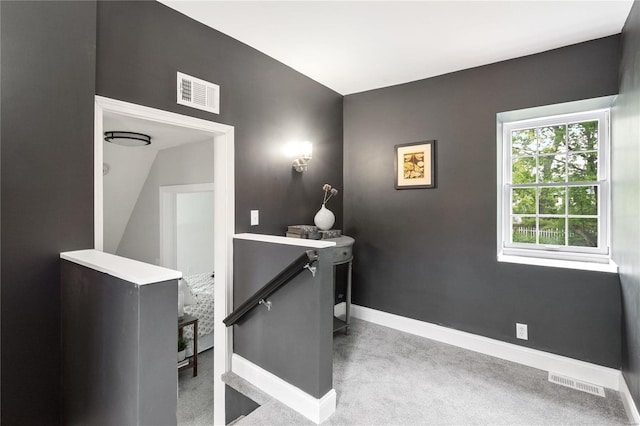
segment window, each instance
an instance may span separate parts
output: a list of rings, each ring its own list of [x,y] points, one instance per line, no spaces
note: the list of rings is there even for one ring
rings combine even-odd
[[[501,250],[504,255],[511,255],[605,263],[609,262],[609,161],[609,109],[504,123],[502,139],[503,168],[502,173],[502,233]]]

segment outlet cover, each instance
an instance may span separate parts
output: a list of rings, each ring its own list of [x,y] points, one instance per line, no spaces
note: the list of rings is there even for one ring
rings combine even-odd
[[[519,339],[528,340],[528,328],[527,324],[517,323],[516,324],[516,337]]]
[[[259,225],[259,210],[251,210],[251,226],[255,226]]]

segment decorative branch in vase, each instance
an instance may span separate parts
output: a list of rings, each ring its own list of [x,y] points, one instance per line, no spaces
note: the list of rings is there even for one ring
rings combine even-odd
[[[324,195],[321,209],[317,212],[314,218],[314,222],[317,227],[322,230],[329,230],[334,225],[335,221],[335,216],[333,212],[326,208],[326,204],[330,198],[338,194],[338,190],[330,185],[331,184],[325,183],[322,188],[324,192]]]

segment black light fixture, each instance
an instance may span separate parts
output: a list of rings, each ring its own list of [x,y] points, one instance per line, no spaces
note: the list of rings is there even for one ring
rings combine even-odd
[[[148,135],[134,132],[122,131],[109,131],[104,133],[104,140],[108,142],[123,146],[132,147],[137,147],[149,145],[151,142],[151,137]]]

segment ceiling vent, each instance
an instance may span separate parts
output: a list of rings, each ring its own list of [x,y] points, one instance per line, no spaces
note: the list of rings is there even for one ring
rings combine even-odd
[[[183,105],[202,110],[214,113],[219,114],[219,102],[220,88],[218,85],[178,72],[177,73],[177,103]]]
[[[554,383],[581,391],[600,396],[605,397],[605,392],[603,387],[580,381],[572,378],[549,372],[548,376],[548,380],[553,383]]]

